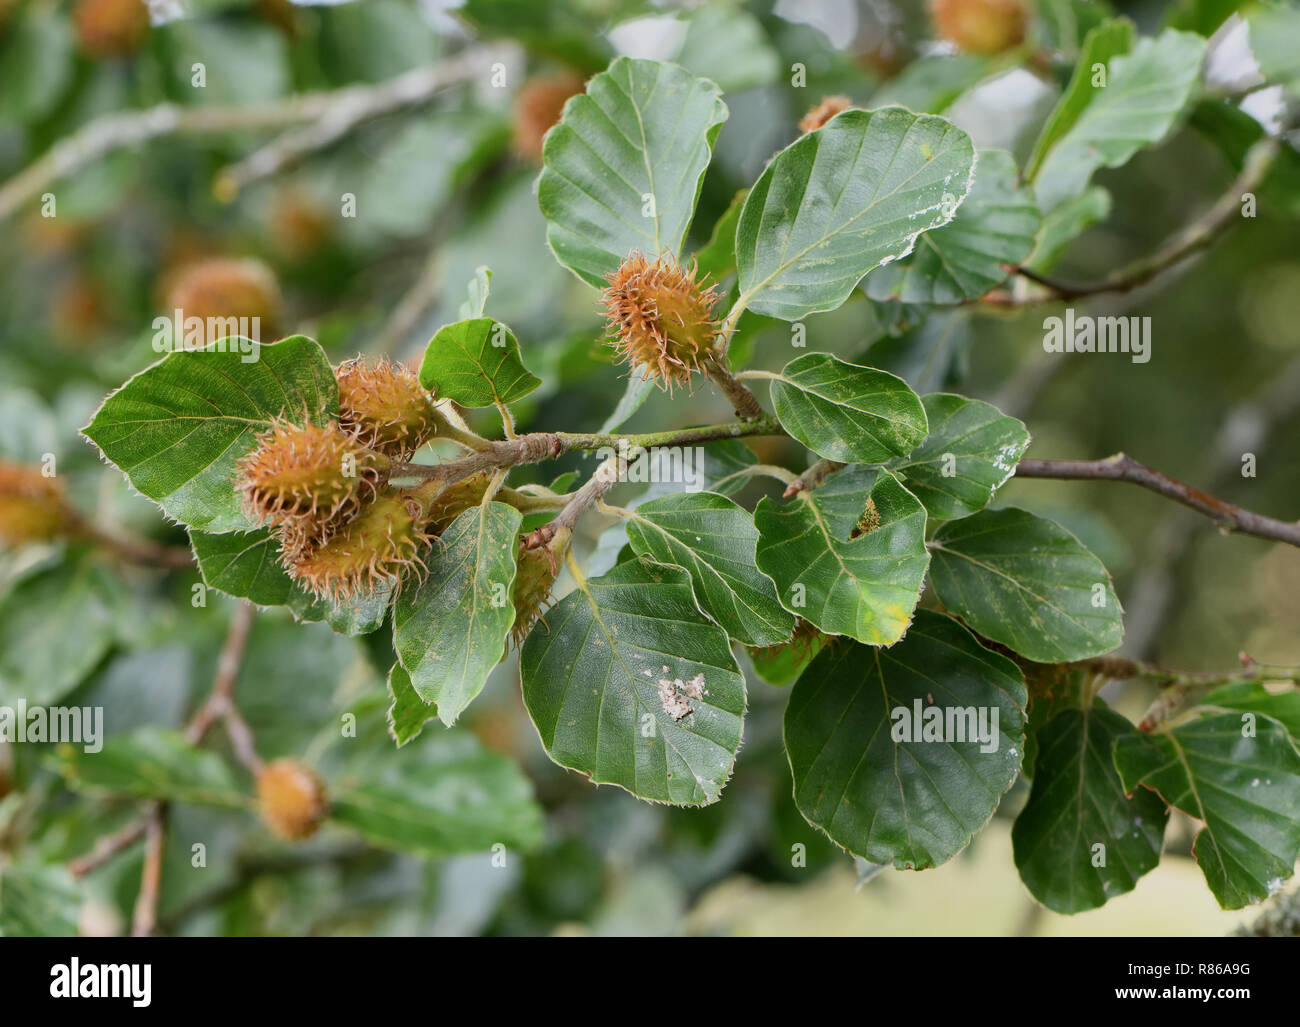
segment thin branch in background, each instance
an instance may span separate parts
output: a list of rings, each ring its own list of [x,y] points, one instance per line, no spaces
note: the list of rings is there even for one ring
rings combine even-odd
[[[240,601],[235,610],[218,658],[212,691],[187,724],[183,735],[191,746],[200,744],[217,720],[224,720],[237,756],[243,764],[255,773],[261,762],[252,747],[251,733],[233,705],[233,697],[253,620],[254,606],[246,601]],[[111,834],[100,837],[87,855],[69,862],[68,869],[75,877],[84,877],[133,845],[142,838],[147,838],[150,847],[163,845],[166,804],[155,800],[148,805],[143,815]],[[135,925],[148,921],[150,934],[156,921],[157,884],[153,884],[152,906],[144,909],[137,903]],[[141,891],[142,901],[150,884],[149,877],[153,872],[161,873],[160,861],[156,869],[150,858],[152,847],[147,852]]]
[[[1015,476],[1019,478],[1114,480],[1135,484],[1169,498],[1210,518],[1224,530],[1300,546],[1300,522],[1286,522],[1249,511],[1174,479],[1121,453],[1104,459],[1091,461],[1022,459],[1016,468]]]
[[[93,119],[72,134],[56,142],[42,157],[0,185],[0,221],[57,183],[114,152],[168,136],[199,136],[265,129],[281,129],[307,124],[300,131],[288,133],[222,173],[218,180],[227,198],[249,183],[274,172],[308,152],[328,145],[362,122],[426,101],[440,90],[472,78],[502,56],[495,49],[474,47],[432,66],[418,68],[380,83],[302,94],[269,103],[238,106],[186,106],[170,103],[139,111],[116,112]]]
[[[1105,278],[1089,283],[1067,283],[1022,267],[1015,268],[1020,275],[1051,290],[1048,296],[1028,299],[1027,304],[1058,300],[1068,300],[1108,293],[1129,291],[1150,281],[1162,272],[1177,265],[1210,245],[1228,227],[1241,219],[1242,195],[1256,191],[1277,158],[1283,144],[1280,136],[1268,136],[1258,142],[1248,151],[1240,174],[1204,215],[1184,228],[1157,251],[1117,270]]]
[[[167,805],[162,802],[153,802],[146,816],[145,853],[140,889],[134,909],[132,921],[132,936],[137,937],[149,937],[156,930],[158,903],[161,891],[166,835]]]
[[[115,556],[131,563],[171,570],[194,568],[194,555],[191,549],[164,545],[147,540],[117,535],[109,532],[88,521],[80,520],[76,526],[76,532],[96,542]]]
[[[1174,608],[1178,570],[1198,533],[1195,519],[1176,509],[1166,514],[1151,532],[1153,543],[1146,551],[1146,557],[1131,590],[1130,613],[1125,626],[1125,650],[1141,657],[1149,654]],[[1257,453],[1264,447],[1273,428],[1300,412],[1300,358],[1295,358],[1272,377],[1272,383],[1262,396],[1235,406],[1227,413],[1210,447],[1211,459],[1207,488],[1217,491],[1240,479],[1241,460],[1244,453]]]

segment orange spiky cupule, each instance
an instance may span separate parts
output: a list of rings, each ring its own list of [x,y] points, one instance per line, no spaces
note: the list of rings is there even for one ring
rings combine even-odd
[[[255,447],[237,462],[234,482],[248,516],[258,523],[283,524],[294,518],[311,518],[321,523],[353,514],[386,483],[390,467],[389,458],[362,445],[333,422],[323,426],[279,420],[257,438]]]
[[[306,764],[292,758],[279,758],[267,764],[257,775],[256,786],[260,812],[264,821],[276,835],[287,840],[301,841],[315,834],[328,813],[328,803],[324,785],[316,773]]]
[[[838,94],[823,97],[820,103],[809,110],[800,121],[799,126],[802,133],[806,134],[822,127],[835,116],[852,106],[851,98],[845,95]]]
[[[489,471],[480,471],[454,483],[448,485],[430,500],[428,511],[428,530],[441,535],[461,513],[479,505],[482,501],[492,476]]]
[[[137,50],[150,30],[149,13],[144,0],[80,0],[72,15],[79,47],[88,57],[99,58],[126,56]]]
[[[67,503],[62,483],[53,478],[45,477],[36,468],[0,461],[0,544],[15,546],[50,541],[77,531],[80,522],[77,514]]]
[[[377,363],[368,363],[358,357],[341,363],[335,370],[339,391],[340,426],[363,444],[398,460],[407,460],[437,432],[441,417],[435,406],[434,397],[422,386],[414,373],[404,365],[381,358]]]
[[[930,0],[930,14],[939,35],[956,45],[963,53],[989,55],[1001,53],[1020,44],[1025,37],[1029,13],[1023,0]]]
[[[189,265],[178,272],[167,291],[166,314],[179,309],[185,318],[194,317],[202,319],[256,318],[261,341],[277,337],[280,326],[282,301],[276,276],[268,265],[254,258],[210,258]]]
[[[693,373],[704,370],[720,327],[712,315],[718,297],[714,289],[695,282],[696,265],[680,266],[670,254],[653,261],[634,251],[608,279],[609,285],[601,292],[607,314],[609,335],[622,360],[631,363],[670,391],[674,385],[688,385]]]
[[[585,81],[573,72],[559,75],[533,78],[527,80],[515,97],[513,127],[513,147],[518,154],[534,162],[541,162],[545,134],[560,120],[565,104],[569,98],[585,90]]]
[[[321,543],[306,546],[300,553],[285,552],[286,570],[291,578],[300,582],[319,598],[337,603],[370,595],[384,583],[399,590],[407,573],[428,570],[419,554],[436,537],[427,531],[429,499],[422,488],[413,490],[388,490],[353,518],[340,525]]]
[[[552,524],[524,537],[518,556],[512,599],[516,613],[512,633],[516,646],[521,646],[529,633],[553,599],[551,590],[572,540],[572,530],[566,526],[556,527]]]

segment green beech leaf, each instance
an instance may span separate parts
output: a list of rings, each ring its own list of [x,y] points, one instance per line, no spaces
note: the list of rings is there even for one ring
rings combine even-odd
[[[1202,697],[1199,704],[1204,707],[1218,707],[1229,710],[1255,713],[1273,718],[1283,725],[1294,740],[1300,745],[1300,691],[1293,683],[1281,691],[1271,691],[1260,683],[1243,681],[1227,684]]]
[[[1260,901],[1279,890],[1291,876],[1300,848],[1300,756],[1282,724],[1262,716],[1249,725],[1236,713],[1208,716],[1169,730],[1118,739],[1113,759],[1126,789],[1150,788],[1168,803],[1204,824],[1194,841],[1193,853],[1221,907],[1233,910]]]
[[[1300,85],[1300,12],[1293,2],[1279,2],[1275,0],[1266,0],[1252,12],[1247,20],[1250,47],[1259,65],[1261,73],[1268,82],[1282,84],[1294,92]]]
[[[110,650],[119,633],[126,596],[121,582],[109,568],[89,557],[81,560],[67,560],[22,579],[0,598],[0,704],[12,706],[20,698],[32,706],[54,704],[84,680]]]
[[[462,320],[481,318],[485,316],[485,309],[490,289],[490,283],[493,272],[487,266],[478,266],[468,286],[468,298],[459,306],[458,315]]]
[[[471,408],[490,406],[497,402],[510,403],[532,393],[542,382],[524,367],[515,335],[503,324],[487,317],[475,317],[445,326],[438,331],[428,345],[419,370],[421,384],[440,398],[446,398]]]
[[[1013,473],[1031,438],[1023,422],[1000,412],[992,404],[951,394],[935,393],[922,397],[930,432],[923,443],[904,458],[889,465],[903,477],[909,490],[924,504],[930,516],[942,519],[960,518],[983,509]]]
[[[243,597],[260,606],[288,606],[298,620],[312,622],[324,620],[340,634],[357,635],[375,631],[383,621],[391,599],[391,586],[385,583],[370,595],[334,604],[317,599],[291,579],[279,562],[278,545],[266,528],[249,532],[210,533],[191,530],[189,534],[205,585],[232,596]]]
[[[514,849],[532,849],[542,840],[543,817],[526,776],[508,759],[487,749],[471,734],[461,729],[423,734],[398,755],[383,747],[372,751],[351,766],[331,794],[331,821],[356,831],[375,845],[427,856],[488,851],[498,843]]]
[[[919,236],[911,255],[873,270],[863,283],[869,298],[879,301],[894,299],[906,302],[952,306],[982,297],[1009,276],[1006,265],[1018,265],[1031,253],[1042,218],[1032,190],[1020,184],[1018,169],[1011,154],[998,150],[980,150],[973,187],[951,222]]]
[[[437,704],[439,719],[450,726],[482,689],[492,668],[500,661],[515,614],[510,598],[516,569],[515,552],[521,512],[503,503],[489,502],[461,513],[425,557],[429,569],[419,587],[404,590],[395,605],[393,619],[395,650],[417,693],[427,702]]]
[[[542,171],[537,185],[538,205],[549,223],[547,240],[558,261],[588,283],[599,288],[631,252],[678,255],[694,212],[702,179],[711,157],[713,142],[728,113],[717,86],[673,64],[621,57],[589,81],[586,93],[569,99],[560,122],[545,137]]]
[[[755,511],[755,523],[760,535],[755,555],[758,568],[775,581],[778,596],[787,609],[829,634],[848,635],[871,645],[891,645],[904,635],[915,609],[930,558],[924,540],[926,517],[923,505],[886,470],[852,466],[830,476],[819,488],[803,492],[781,505],[764,496]]]
[[[1094,170],[1122,166],[1142,147],[1164,139],[1187,104],[1197,84],[1207,41],[1196,34],[1167,30],[1157,37],[1140,39],[1129,53],[1118,53],[1110,59],[1105,88],[1093,88],[1091,65],[1080,63],[1075,76],[1087,75],[1088,100],[1060,133],[1050,120],[1044,131],[1051,137],[1032,176],[1040,206],[1045,212],[1084,191]],[[1062,103],[1079,102],[1072,87]],[[1095,32],[1107,32],[1107,26],[1101,26]]]
[[[784,738],[794,781],[795,802],[804,817],[847,851],[871,862],[918,870],[943,863],[962,849],[989,819],[1020,768],[1027,692],[1019,669],[1009,659],[985,649],[959,624],[941,614],[920,610],[906,637],[893,648],[870,648],[847,641],[834,641],[817,656],[793,687],[785,715]]]
[[[83,897],[81,887],[65,866],[40,864],[29,857],[0,866],[0,937],[48,937],[71,938],[78,934],[79,913]]]
[[[753,648],[749,650],[749,657],[755,672],[761,679],[774,686],[783,687],[795,682],[830,639],[826,636],[808,626],[800,626],[792,639],[781,644],[763,648]]]
[[[926,436],[928,426],[921,400],[902,379],[887,372],[851,364],[825,353],[813,352],[799,357],[789,362],[771,384],[772,404],[781,424],[795,439],[825,458],[845,462],[859,461],[877,463],[910,453]]]
[[[1077,196],[1061,202],[1045,215],[1033,252],[1021,264],[1044,274],[1052,269],[1071,243],[1093,225],[1103,222],[1110,215],[1112,199],[1108,190],[1099,186],[1090,186]]]
[[[599,428],[598,433],[605,434],[617,431],[645,402],[656,389],[655,379],[641,374],[639,370],[633,369],[628,375],[624,393],[611,413]]]
[[[1015,863],[1027,888],[1043,904],[1056,912],[1070,914],[1100,907],[1115,896],[1133,890],[1139,878],[1158,865],[1169,811],[1157,795],[1145,789],[1128,796],[1112,761],[1117,739],[1139,735],[1135,726],[1097,700],[1087,710],[1069,709],[1058,712],[1038,732],[1032,791],[1012,830]]]
[[[195,804],[242,808],[249,804],[245,788],[241,786],[229,764],[214,752],[193,747],[180,732],[155,726],[148,726],[104,741],[101,751],[89,754],[77,745],[60,745],[51,761],[71,788],[97,795],[124,796],[171,800]]]
[[[638,505],[626,523],[627,536],[635,552],[665,564],[679,565],[690,573],[699,607],[735,639],[753,645],[771,645],[789,638],[794,628],[794,617],[780,605],[772,580],[755,567],[755,549],[759,537],[750,513],[726,497],[708,492],[681,492]]]
[[[749,192],[739,221],[735,243],[742,302],[755,312],[791,320],[839,307],[869,270],[910,253],[918,234],[948,223],[970,187],[975,157],[970,137],[943,118],[891,107],[874,111],[850,110],[841,113],[820,129],[802,136],[774,158]]]
[[[1041,129],[1026,168],[1026,178],[1031,180],[1035,178],[1048,151],[1071,130],[1102,87],[1099,77],[1094,81],[1099,65],[1106,67],[1108,80],[1112,58],[1130,52],[1136,33],[1134,23],[1126,18],[1114,18],[1095,26],[1086,36],[1069,82],[1064,92]]]
[[[675,60],[692,72],[711,77],[726,94],[773,84],[781,74],[781,61],[758,18],[753,14],[736,6],[723,4],[698,6],[687,20],[686,33]]]
[[[949,610],[965,619],[972,629],[1037,662],[1073,661],[1107,653],[1120,646],[1123,635],[1122,611],[1104,564],[1062,526],[1018,508],[988,510],[944,525],[933,535],[931,578],[936,593]]]
[[[681,805],[706,805],[717,800],[730,774],[740,742],[745,704],[744,680],[737,667],[725,630],[705,619],[697,609],[687,571],[633,559],[598,578],[583,581],[546,615],[546,629],[532,631],[520,654],[524,700],[549,756],[562,766],[585,773],[597,784],[615,784],[644,799]]]
[[[400,663],[395,663],[388,674],[388,690],[391,701],[387,713],[387,721],[389,732],[399,748],[405,745],[420,734],[427,721],[437,716],[436,705],[426,702],[415,689],[408,674]]]
[[[281,416],[301,425],[306,419],[321,426],[338,416],[337,387],[329,361],[316,341],[297,335],[275,343],[261,346],[256,359],[246,362],[240,346],[221,339],[205,350],[173,352],[135,376],[107,398],[83,433],[99,446],[105,457],[124,471],[136,489],[159,504],[167,515],[189,526],[215,533],[253,529],[231,484],[235,462],[253,447],[255,438]]]

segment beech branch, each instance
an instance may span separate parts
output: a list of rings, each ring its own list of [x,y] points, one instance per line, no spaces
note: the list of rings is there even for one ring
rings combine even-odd
[[[331,144],[362,122],[426,101],[442,89],[474,77],[490,60],[490,52],[474,48],[432,66],[418,68],[380,83],[300,94],[268,103],[239,106],[184,106],[170,102],[146,110],[115,112],[95,119],[56,143],[40,158],[0,186],[0,219],[4,219],[57,182],[116,151],[128,149],[165,136],[198,136],[299,126],[220,173],[218,193],[228,200],[243,186],[280,170],[298,157]]]
[[[184,736],[190,745],[199,745],[218,720],[224,721],[238,760],[256,775],[263,764],[253,748],[251,732],[234,706],[233,697],[253,620],[254,606],[242,600],[236,608],[219,656],[212,689],[208,698],[185,725]],[[116,831],[97,840],[89,853],[68,863],[69,872],[76,877],[84,877],[143,838],[148,838],[141,888],[133,916],[133,934],[146,935],[153,932],[157,921],[156,909],[160,885],[162,851],[165,841],[166,803],[155,799],[148,804],[142,816]]]
[[[1079,480],[1116,480],[1137,485],[1169,498],[1210,518],[1226,532],[1234,532],[1300,546],[1300,523],[1279,520],[1247,510],[1174,479],[1120,452],[1106,459],[1089,461],[1022,459],[1015,470],[1016,477]]]
[[[1175,266],[1196,253],[1209,247],[1222,232],[1241,218],[1242,194],[1255,192],[1279,155],[1282,144],[1281,136],[1267,136],[1254,144],[1247,154],[1238,177],[1204,215],[1184,228],[1157,251],[1115,271],[1103,279],[1085,283],[1067,283],[1020,266],[1014,269],[1022,276],[1047,288],[1050,293],[1015,305],[1026,305],[1057,300],[1068,300],[1108,293],[1130,291],[1150,281],[1164,271]]]

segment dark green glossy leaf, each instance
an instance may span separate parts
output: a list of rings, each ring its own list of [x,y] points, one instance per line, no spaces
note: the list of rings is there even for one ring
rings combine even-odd
[[[545,616],[547,629],[532,631],[520,654],[524,700],[549,756],[562,766],[587,774],[597,784],[615,784],[644,799],[681,805],[705,805],[717,800],[730,774],[740,742],[745,703],[744,679],[737,668],[726,633],[697,610],[688,573],[681,569],[631,560],[598,578],[583,581]]]
[[[923,506],[888,471],[852,466],[830,476],[823,485],[780,505],[765,496],[755,510],[755,522],[760,534],[756,555],[757,566],[776,583],[778,595],[786,608],[829,634],[848,635],[871,645],[891,645],[904,635],[918,600],[929,559],[924,540],[926,516]]]
[[[933,393],[922,398],[930,430],[924,442],[907,456],[890,464],[890,468],[901,475],[910,491],[922,501],[931,517],[943,519],[960,518],[983,509],[1013,473],[1031,438],[1024,424],[988,403],[951,394]]]
[[[1221,907],[1235,909],[1260,901],[1279,890],[1292,875],[1300,845],[1300,756],[1282,724],[1261,716],[1249,728],[1238,714],[1219,714],[1198,719],[1169,730],[1119,739],[1113,759],[1126,789],[1147,788],[1204,825],[1196,837],[1192,851]]]
[[[846,462],[878,463],[910,453],[927,436],[927,418],[920,399],[901,378],[886,372],[851,364],[827,354],[814,351],[790,361],[771,384],[772,405],[783,427],[800,442],[824,458]]]
[[[1039,901],[1056,912],[1070,914],[1100,907],[1112,897],[1133,890],[1139,878],[1157,866],[1169,812],[1158,796],[1144,789],[1129,797],[1114,767],[1113,755],[1117,739],[1138,736],[1137,728],[1097,700],[1087,710],[1067,709],[1059,712],[1038,731],[1032,791],[1012,830],[1016,866],[1026,886]]]
[[[633,549],[662,563],[680,566],[689,571],[699,607],[734,638],[751,645],[771,645],[790,637],[795,619],[779,603],[772,580],[756,568],[754,560],[758,535],[751,514],[728,498],[709,492],[682,492],[656,499],[636,507],[625,525]]]
[[[1019,670],[1009,659],[982,648],[962,626],[946,616],[921,610],[903,641],[885,650],[837,640],[822,651],[793,686],[785,717],[785,742],[793,776],[796,803],[804,817],[853,854],[871,862],[918,869],[944,863],[963,848],[990,817],[1020,768],[1027,693]],[[926,726],[931,718],[939,718],[940,732]]]
[[[963,618],[974,630],[1039,663],[1077,660],[1110,652],[1119,646],[1123,637],[1122,611],[1105,566],[1069,532],[1054,522],[1015,508],[985,511],[942,526],[931,539],[933,588],[949,610]]]

